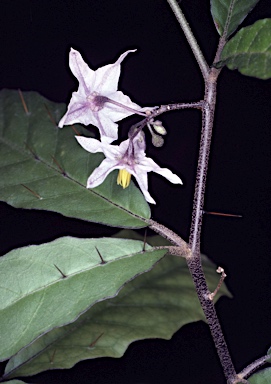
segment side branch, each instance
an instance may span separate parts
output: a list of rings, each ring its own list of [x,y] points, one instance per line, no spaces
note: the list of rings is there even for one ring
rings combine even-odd
[[[188,257],[191,255],[191,250],[188,244],[179,236],[174,232],[168,228],[161,224],[151,219],[146,221],[149,225],[150,226],[148,227],[168,240],[174,245],[183,249],[183,255],[187,255],[185,256]]]
[[[187,258],[186,252],[187,254],[187,249],[185,247],[177,246],[154,246],[156,247],[152,247],[156,250],[165,249],[167,250],[169,254],[176,256],[183,257],[183,258]]]
[[[130,139],[132,139],[137,135],[139,131],[143,129],[145,125],[161,114],[175,110],[188,109],[197,109],[204,110],[206,107],[206,103],[203,99],[201,101],[189,103],[177,103],[165,105],[160,106],[160,107],[149,112],[149,115],[144,119],[138,123],[132,126],[130,130],[128,135]]]
[[[207,79],[210,70],[208,65],[198,44],[182,11],[177,1],[175,0],[167,0],[181,27],[190,46],[197,61],[201,71],[204,78],[205,79]]]
[[[266,355],[256,360],[250,364],[240,372],[237,376],[241,378],[241,379],[245,378],[249,376],[257,369],[266,363],[270,359],[270,355]]]

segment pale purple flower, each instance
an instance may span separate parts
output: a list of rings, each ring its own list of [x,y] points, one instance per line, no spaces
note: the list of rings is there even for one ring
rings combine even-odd
[[[128,96],[117,90],[120,73],[120,64],[129,52],[133,52],[136,50],[130,50],[123,53],[115,63],[103,66],[95,71],[89,68],[78,51],[71,48],[69,58],[70,69],[79,82],[79,87],[77,92],[73,92],[67,111],[60,121],[58,126],[61,128],[65,125],[70,125],[76,123],[81,123],[85,125],[91,124],[99,128],[101,140],[110,143],[118,138],[118,126],[115,122],[120,120],[137,112],[142,115],[146,116],[142,111],[148,108],[143,108],[132,102]]]
[[[150,158],[146,157],[145,150],[145,140],[143,133],[139,132],[135,138],[126,140],[119,145],[111,145],[105,142],[101,142],[95,139],[79,136],[75,136],[80,145],[86,150],[92,153],[103,152],[106,157],[99,166],[93,172],[88,179],[87,184],[87,188],[92,188],[96,187],[102,183],[110,172],[116,169],[120,169],[117,181],[124,188],[128,187],[132,174],[136,179],[138,184],[147,201],[154,204],[155,202],[148,192],[148,186],[147,173],[153,171],[165,177],[171,182],[175,184],[182,184],[181,180],[177,175],[172,173],[169,169],[160,167]]]

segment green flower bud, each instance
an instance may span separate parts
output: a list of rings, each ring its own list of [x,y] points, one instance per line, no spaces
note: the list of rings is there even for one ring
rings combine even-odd
[[[156,147],[162,147],[164,143],[164,139],[160,136],[155,134],[152,134],[152,144]]]
[[[166,135],[167,133],[166,129],[163,126],[161,121],[155,121],[152,125],[156,132],[162,135]]]

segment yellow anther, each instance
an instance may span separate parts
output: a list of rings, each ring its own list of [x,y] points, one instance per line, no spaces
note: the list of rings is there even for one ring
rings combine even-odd
[[[125,169],[120,169],[118,175],[117,180],[117,184],[122,186],[123,188],[127,188],[129,186],[131,179],[131,174]]]

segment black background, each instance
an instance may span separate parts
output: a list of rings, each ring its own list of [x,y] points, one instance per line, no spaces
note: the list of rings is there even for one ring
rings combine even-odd
[[[160,105],[165,103],[195,101],[203,97],[203,83],[199,70],[181,30],[165,0],[45,0],[1,0],[0,7],[0,88],[33,90],[54,101],[68,103],[72,91],[77,90],[77,82],[68,68],[68,54],[70,47],[78,49],[92,68],[114,62],[124,50],[137,48],[137,52],[129,55],[122,64],[120,88],[142,106]],[[265,353],[270,345],[270,331],[271,307],[270,301],[271,201],[271,149],[271,80],[265,81],[243,76],[237,72],[224,69],[219,79],[217,108],[206,194],[205,210],[242,214],[241,219],[205,216],[202,235],[202,251],[217,264],[224,267],[228,276],[226,282],[234,297],[220,299],[217,309],[237,371]],[[78,363],[73,369],[49,371],[25,380],[34,383],[121,383],[137,384],[168,383],[224,383],[223,375],[206,325],[202,322],[187,325],[177,332],[170,341],[158,340],[146,340],[133,343],[121,359],[105,358]],[[158,205],[152,207],[152,217],[169,226],[188,241],[200,130],[200,112],[194,110],[169,113],[161,118],[168,130],[165,147],[158,149],[149,145],[147,152],[159,164],[170,168],[182,178],[184,186],[174,186],[156,174],[149,174],[150,191]],[[114,234],[117,230],[99,225],[66,218],[54,213],[15,209],[1,202],[0,253],[4,254],[15,247],[45,242],[66,235],[89,237]],[[182,7],[209,63],[214,57],[218,36],[211,18],[208,1],[184,1]],[[248,25],[260,18],[271,17],[270,0],[261,0],[242,25]],[[137,118],[130,117],[120,123],[123,139]]]

